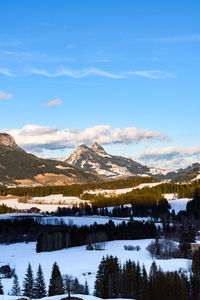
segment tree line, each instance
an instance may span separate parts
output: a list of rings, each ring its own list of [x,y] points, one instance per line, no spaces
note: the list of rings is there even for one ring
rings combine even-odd
[[[67,293],[70,298],[71,293],[76,294],[84,294],[89,295],[89,290],[88,285],[86,280],[85,285],[81,285],[78,280],[78,279],[66,274],[62,276],[59,267],[55,261],[52,267],[51,277],[49,282],[48,291],[47,289],[42,268],[39,263],[37,271],[35,278],[34,276],[31,264],[29,262],[23,282],[22,290],[19,283],[18,276],[15,274],[13,278],[13,283],[12,288],[9,294],[15,296],[19,296],[23,295],[31,299],[39,299],[48,296],[61,295]],[[3,290],[3,286],[0,278],[0,295],[3,295],[4,291]]]
[[[91,245],[95,243],[116,240],[131,240],[149,238],[154,238],[157,234],[157,230],[155,224],[151,222],[123,222],[117,225],[110,221],[104,225],[100,224],[96,224],[89,226],[83,226],[79,227],[75,226],[70,226],[46,227],[43,231],[38,237],[36,247],[36,252],[49,251],[53,251],[74,246]]]
[[[5,196],[9,194],[15,195],[20,197],[25,196],[36,197],[40,197],[47,196],[55,194],[62,194],[65,196],[80,196],[83,192],[87,190],[102,189],[116,189],[134,187],[142,183],[153,183],[158,181],[152,177],[132,177],[128,179],[118,180],[114,181],[100,182],[85,184],[75,184],[63,186],[48,186],[26,187],[19,187],[9,188],[5,186],[0,186],[0,195]]]
[[[193,257],[192,269],[190,276],[181,271],[168,272],[164,272],[160,267],[158,268],[154,260],[148,274],[144,265],[142,267],[129,259],[122,267],[117,257],[109,256],[103,258],[98,268],[95,284],[95,296],[102,298],[127,298],[139,300],[181,300],[197,300],[200,296],[200,251],[196,251]]]

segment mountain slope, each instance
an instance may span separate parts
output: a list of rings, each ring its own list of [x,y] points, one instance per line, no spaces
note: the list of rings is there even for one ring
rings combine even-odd
[[[85,145],[79,146],[65,161],[71,165],[84,170],[98,174],[103,175],[111,179],[116,179],[120,177],[141,176],[151,176],[157,179],[162,180],[166,180],[182,182],[185,181],[190,181],[196,178],[200,177],[200,164],[196,163],[184,169],[180,169],[173,171],[169,171],[153,167],[145,166],[131,159],[120,156],[114,156],[107,153],[105,151],[100,145],[95,142],[90,149]]]
[[[66,161],[68,163],[76,167],[81,168],[86,171],[92,172],[112,178],[122,177],[137,176],[142,176],[147,175],[148,177],[149,168],[138,163],[129,158],[127,158],[120,156],[113,156],[108,154],[101,146],[96,143],[90,148],[84,145],[79,146],[70,156]]]
[[[0,133],[0,182],[5,183],[14,183],[31,184],[35,183],[46,184],[62,184],[81,183],[85,183],[93,181],[101,181],[98,177],[93,174],[89,174],[66,163],[67,162],[63,162],[47,159],[42,159],[35,156],[26,152],[22,149],[16,144],[14,139],[10,135]]]

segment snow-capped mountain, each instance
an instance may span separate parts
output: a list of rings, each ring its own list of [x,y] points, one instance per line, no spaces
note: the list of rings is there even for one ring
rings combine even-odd
[[[162,169],[154,167],[145,166],[135,161],[130,158],[126,158],[121,156],[116,156],[106,153],[104,149],[99,144],[95,142],[90,149],[85,145],[81,145],[65,160],[67,163],[84,170],[90,172],[105,176],[111,179],[116,179],[121,177],[140,176],[152,176],[160,180],[187,181],[198,179],[200,175],[200,164],[196,163],[184,169],[180,169],[172,171]]]
[[[28,185],[37,184],[45,184],[52,185],[57,184],[57,185],[77,183],[85,183],[98,181],[102,180],[97,175],[88,173],[76,168],[73,166],[61,161],[57,161],[50,159],[43,159],[36,156],[32,154],[28,153],[19,147],[16,143],[13,137],[8,134],[4,133],[0,133],[0,183],[7,183]]]
[[[82,145],[77,148],[70,156],[66,161],[68,163],[79,168],[82,168],[83,170],[99,174],[99,175],[103,175],[109,178],[113,179],[118,177],[141,176],[148,176],[165,173],[167,171],[163,170],[154,168],[150,168],[134,161],[134,160],[120,156],[114,156],[107,153],[105,151],[99,144],[95,142],[90,149],[87,145]]]

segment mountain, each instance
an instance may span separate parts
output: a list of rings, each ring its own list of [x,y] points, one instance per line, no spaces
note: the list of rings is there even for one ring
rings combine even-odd
[[[113,179],[121,177],[140,176],[152,176],[150,168],[134,161],[134,160],[120,156],[113,156],[105,152],[105,151],[99,144],[95,142],[90,149],[85,145],[80,145],[65,161],[71,165],[89,172],[91,172],[108,177],[108,178]],[[162,173],[162,170],[154,168],[154,173]]]
[[[189,181],[195,179],[200,173],[200,164],[196,163],[186,168],[173,171],[164,170],[158,168],[145,166],[135,161],[130,158],[126,158],[121,156],[114,156],[107,153],[105,151],[99,144],[95,142],[90,149],[85,145],[80,145],[65,161],[69,164],[86,171],[94,173],[105,176],[110,179],[116,179],[134,176],[151,176],[161,180],[180,181],[178,182]]]
[[[184,169],[180,169],[176,171],[176,181],[182,182],[186,181],[192,181],[198,179],[200,179],[200,165],[199,163],[195,163],[191,165]]]
[[[90,148],[85,145],[79,146],[70,156],[70,157],[62,161],[40,158],[21,149],[16,143],[13,137],[4,133],[0,133],[0,184],[7,184],[36,185],[40,184],[45,185],[58,185],[78,183],[84,183],[104,181],[130,177],[135,176],[151,176],[161,180],[169,180],[181,182],[200,179],[200,164],[196,163],[186,168],[173,171],[168,171],[157,168],[147,167],[131,159],[120,156],[109,155],[96,141]]]
[[[53,184],[58,185],[76,183],[84,183],[101,181],[103,180],[94,174],[90,174],[69,164],[66,162],[57,161],[48,159],[43,159],[36,156],[28,153],[19,147],[16,143],[13,137],[9,135],[4,133],[0,133],[0,182],[6,184],[4,183],[22,184],[26,185],[37,184]]]

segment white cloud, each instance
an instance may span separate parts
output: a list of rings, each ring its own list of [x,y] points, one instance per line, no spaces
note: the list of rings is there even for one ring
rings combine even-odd
[[[150,131],[146,129],[138,129],[134,127],[130,127],[123,129],[117,128],[111,129],[109,125],[101,125],[95,126],[91,128],[87,128],[82,130],[74,129],[69,129],[59,130],[55,127],[49,127],[34,125],[27,125],[20,129],[5,130],[1,130],[1,132],[6,132],[10,134],[15,138],[17,143],[22,147],[29,150],[34,151],[40,151],[43,149],[56,149],[73,148],[78,146],[83,143],[89,145],[90,145],[95,141],[103,145],[110,144],[121,144],[140,143],[148,141],[157,140],[161,140],[162,142],[163,137],[162,133],[155,131]]]
[[[12,94],[7,94],[2,91],[0,91],[0,100],[7,100],[12,98]]]
[[[8,69],[4,69],[0,68],[0,74],[5,75],[3,76],[14,77],[14,76]]]
[[[143,77],[147,78],[156,79],[170,78],[169,77],[173,78],[175,76],[171,73],[165,72],[157,70],[150,70],[134,71],[130,71],[118,73],[118,74],[105,71],[95,68],[85,68],[81,70],[76,70],[64,69],[58,72],[48,72],[44,70],[32,69],[31,72],[33,74],[42,75],[48,77],[56,77],[65,76],[75,78],[83,78],[89,76],[99,76],[116,79],[121,79],[133,76]]]
[[[95,75],[112,78],[123,78],[123,76],[100,70],[101,69],[93,68],[85,68],[82,70],[77,71],[66,69],[64,69],[58,72],[52,73],[42,70],[32,69],[31,73],[33,74],[42,75],[48,77],[56,77],[65,76],[75,78],[83,78],[91,75]]]
[[[45,104],[46,107],[50,107],[63,105],[62,104],[62,100],[58,98],[56,99],[51,101]]]
[[[200,162],[200,147],[196,147],[194,146],[187,148],[171,146],[171,147],[160,148],[156,148],[148,149],[136,155],[135,158],[141,162],[150,166],[153,166],[170,169],[174,169],[188,166],[190,164],[196,162]]]

